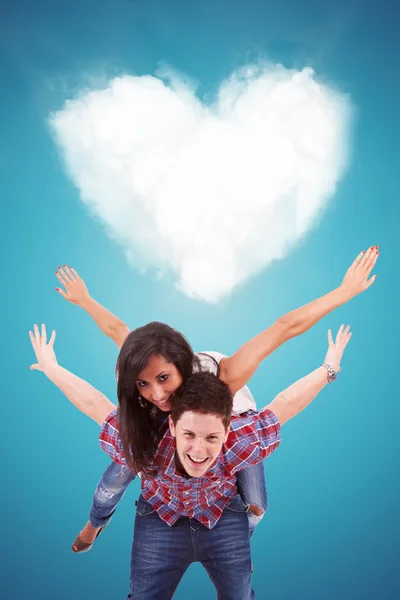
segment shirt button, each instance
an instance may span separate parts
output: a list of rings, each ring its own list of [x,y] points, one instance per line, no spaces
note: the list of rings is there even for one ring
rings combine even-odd
[[[184,494],[187,495],[189,494],[189,491],[185,491]]]

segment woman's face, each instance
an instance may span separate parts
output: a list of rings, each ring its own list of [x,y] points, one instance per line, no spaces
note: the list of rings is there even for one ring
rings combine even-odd
[[[156,406],[162,411],[167,412],[171,411],[173,403],[173,396],[175,392],[181,385],[183,381],[180,373],[174,364],[167,361],[163,356],[157,355],[153,355],[146,366],[141,372],[136,380],[137,387],[142,397]]]

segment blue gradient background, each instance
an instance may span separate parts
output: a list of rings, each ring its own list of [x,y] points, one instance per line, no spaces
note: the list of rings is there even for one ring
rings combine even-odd
[[[284,427],[281,449],[266,463],[270,510],[253,538],[254,586],[258,598],[314,600],[399,598],[397,558],[399,525],[398,452],[398,326],[395,298],[399,291],[397,259],[399,146],[398,10],[393,2],[351,2],[224,0],[186,1],[182,0],[46,2],[0,2],[1,143],[0,156],[1,191],[2,427],[2,490],[1,599],[123,599],[127,593],[134,501],[140,488],[133,484],[109,527],[89,554],[76,557],[69,546],[86,519],[94,486],[108,462],[97,444],[98,427],[76,411],[42,374],[28,370],[34,359],[27,332],[35,321],[57,329],[56,348],[59,362],[115,399],[113,367],[118,351],[85,314],[56,295],[54,269],[65,261],[74,266],[85,279],[93,296],[134,327],[156,318],[180,329],[197,349],[215,349],[229,354],[280,315],[336,287],[356,253],[371,244],[381,244],[376,285],[269,358],[250,382],[259,407],[267,403],[277,392],[321,363],[326,349],[326,330],[349,322],[354,332],[338,383],[325,390],[311,408]],[[120,248],[107,238],[100,224],[88,215],[61,166],[45,118],[92,75],[154,72],[160,61],[168,63],[201,82],[200,95],[211,97],[221,79],[246,61],[265,55],[288,66],[313,65],[317,73],[349,93],[356,107],[352,164],[320,226],[285,260],[274,265],[217,307],[184,298],[167,280],[157,281],[152,272],[142,276],[130,269]],[[214,598],[214,591],[201,565],[190,568],[176,593],[176,600]]]

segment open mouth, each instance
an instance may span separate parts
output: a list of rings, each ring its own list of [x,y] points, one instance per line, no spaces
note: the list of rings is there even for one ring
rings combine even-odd
[[[161,401],[156,401],[156,404],[163,405],[170,401],[172,399],[172,395],[169,396],[165,399]]]
[[[208,457],[207,457],[203,459],[194,458],[188,454],[187,454],[189,461],[192,465],[198,468],[199,467],[205,464],[205,463],[208,459]]]

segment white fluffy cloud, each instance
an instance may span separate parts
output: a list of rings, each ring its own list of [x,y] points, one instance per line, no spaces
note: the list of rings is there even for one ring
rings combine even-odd
[[[190,296],[209,301],[217,301],[273,261],[282,257],[314,226],[330,200],[347,164],[350,104],[346,96],[327,84],[319,83],[311,69],[289,70],[279,65],[261,64],[244,67],[222,83],[212,104],[204,105],[196,95],[194,88],[180,76],[165,71],[157,76],[123,76],[110,80],[106,88],[83,92],[50,117],[50,123],[68,172],[92,214],[101,219],[110,235],[122,245],[131,264],[140,269],[154,268],[161,274],[172,273],[180,289]]]

